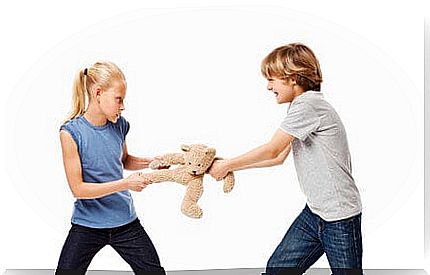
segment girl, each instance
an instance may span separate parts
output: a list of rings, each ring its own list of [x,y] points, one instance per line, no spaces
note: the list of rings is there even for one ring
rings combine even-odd
[[[73,195],[77,199],[74,204],[74,209],[71,221],[72,225],[61,252],[56,274],[85,274],[92,259],[98,251],[106,245],[111,245],[130,266],[136,274],[165,274],[154,246],[137,217],[129,190],[140,192],[150,183],[135,173],[123,180],[123,169],[136,170],[147,168],[151,158],[140,158],[128,154],[125,138],[129,130],[129,123],[120,115],[124,108],[124,101],[126,94],[126,81],[123,73],[116,65],[110,62],[97,62],[93,66],[79,71],[74,81],[73,90],[73,108],[67,120],[60,128],[60,136],[64,166],[68,183]]]

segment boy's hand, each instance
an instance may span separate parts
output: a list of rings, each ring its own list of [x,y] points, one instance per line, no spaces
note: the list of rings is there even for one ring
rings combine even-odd
[[[138,172],[132,174],[128,177],[125,179],[127,184],[127,189],[137,192],[141,192],[148,184],[151,184],[151,181],[142,176],[142,173]]]
[[[227,160],[223,159],[224,160],[215,160],[209,170],[209,174],[218,181],[222,180],[227,174],[229,172],[227,164]]]

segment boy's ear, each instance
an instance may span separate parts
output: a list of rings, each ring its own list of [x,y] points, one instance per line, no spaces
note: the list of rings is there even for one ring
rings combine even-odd
[[[185,144],[181,145],[181,150],[185,152],[191,151],[190,150],[190,146],[188,145],[183,145]]]
[[[297,75],[293,74],[295,75],[293,75],[290,77],[291,81],[291,84],[297,84]]]

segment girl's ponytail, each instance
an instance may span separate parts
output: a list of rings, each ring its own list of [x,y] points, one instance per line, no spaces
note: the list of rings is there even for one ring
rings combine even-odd
[[[86,103],[86,81],[87,76],[86,75],[87,69],[83,70],[80,70],[76,75],[73,83],[72,98],[72,108],[68,116],[67,117],[66,122],[75,118],[78,116],[82,115],[85,111]]]

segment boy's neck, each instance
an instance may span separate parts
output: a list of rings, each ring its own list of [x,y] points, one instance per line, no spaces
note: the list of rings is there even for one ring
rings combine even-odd
[[[293,88],[293,92],[294,96],[293,100],[296,99],[296,98],[304,93],[305,93],[305,91],[301,86],[297,85],[296,84]]]

